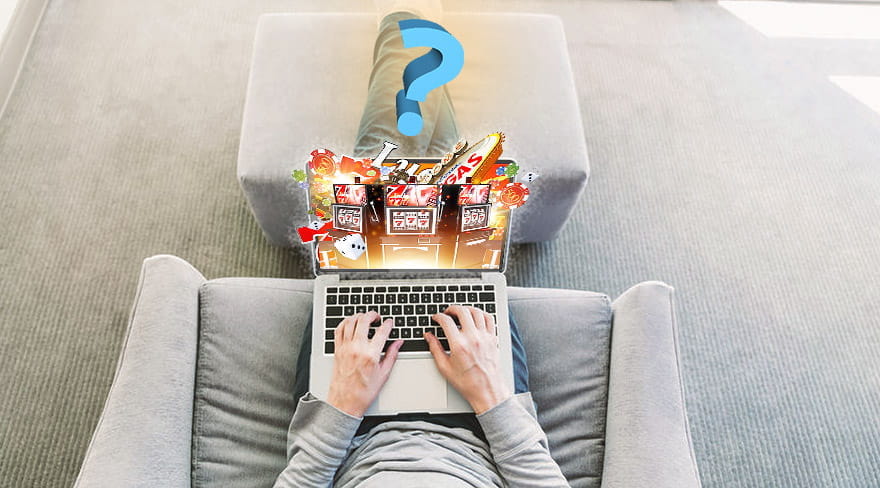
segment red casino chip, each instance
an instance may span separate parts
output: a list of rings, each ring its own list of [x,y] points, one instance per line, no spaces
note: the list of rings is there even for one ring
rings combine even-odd
[[[501,190],[499,196],[499,201],[505,208],[518,208],[525,204],[529,196],[529,190],[521,183],[514,183],[504,186]]]
[[[337,164],[334,158],[335,154],[330,151],[325,149],[322,151],[316,150],[311,152],[312,158],[308,164],[310,169],[317,175],[325,176],[329,176],[335,173],[337,169]]]

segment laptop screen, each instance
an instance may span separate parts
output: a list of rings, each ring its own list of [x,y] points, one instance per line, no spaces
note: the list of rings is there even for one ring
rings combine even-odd
[[[332,216],[332,230],[314,243],[315,270],[320,273],[347,271],[409,270],[443,271],[454,270],[502,271],[505,265],[510,224],[511,210],[493,201],[489,184],[351,184],[333,184],[333,198],[324,201],[330,208],[327,214]],[[498,160],[501,166],[511,160]]]

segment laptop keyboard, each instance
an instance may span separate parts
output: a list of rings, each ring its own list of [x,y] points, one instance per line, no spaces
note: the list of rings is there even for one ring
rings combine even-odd
[[[326,288],[325,332],[324,352],[331,355],[334,351],[334,330],[343,319],[357,313],[365,313],[371,310],[377,311],[383,320],[391,318],[395,321],[383,350],[396,340],[404,339],[400,352],[430,351],[424,337],[425,332],[431,332],[437,336],[446,351],[450,348],[442,327],[431,319],[432,314],[443,312],[448,306],[455,304],[474,307],[483,310],[496,318],[495,288],[493,284],[468,284],[450,285],[330,287]],[[376,322],[369,328],[368,335],[371,339],[381,323]]]

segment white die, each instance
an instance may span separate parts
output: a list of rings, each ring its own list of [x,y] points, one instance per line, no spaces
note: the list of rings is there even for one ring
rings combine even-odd
[[[365,243],[361,234],[353,233],[345,236],[335,241],[334,246],[344,257],[353,260],[357,260],[366,250]]]

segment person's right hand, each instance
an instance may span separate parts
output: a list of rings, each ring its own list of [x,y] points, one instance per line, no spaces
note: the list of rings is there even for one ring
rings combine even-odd
[[[480,414],[488,410],[510,397],[511,393],[503,381],[500,369],[500,355],[495,323],[491,315],[473,307],[465,307],[454,305],[449,307],[442,313],[436,314],[432,317],[443,329],[450,345],[450,352],[448,356],[435,335],[426,332],[425,337],[440,372],[446,379],[469,403],[476,414]],[[458,319],[461,329],[453,322],[452,315]]]

